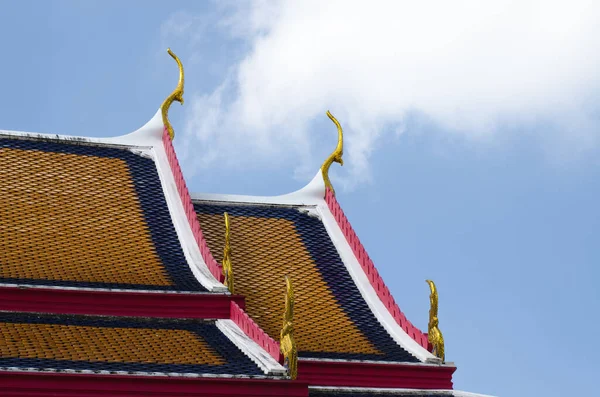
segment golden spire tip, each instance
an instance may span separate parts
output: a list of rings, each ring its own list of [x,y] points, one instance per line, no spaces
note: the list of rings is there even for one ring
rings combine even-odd
[[[329,173],[329,169],[332,163],[336,162],[343,166],[343,131],[341,126],[337,119],[333,116],[329,110],[327,110],[327,115],[332,121],[336,125],[338,133],[338,142],[336,148],[332,153],[325,161],[321,167],[322,176],[326,187],[330,189],[335,196],[335,191],[331,183],[328,173]]]

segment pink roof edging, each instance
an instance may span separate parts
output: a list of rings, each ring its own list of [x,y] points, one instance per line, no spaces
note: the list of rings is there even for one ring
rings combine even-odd
[[[206,241],[204,237],[193,206],[191,198],[176,155],[174,148],[166,127],[163,132],[162,140],[167,156],[169,164],[175,180],[177,188],[179,194],[188,220],[202,256],[208,268],[213,275],[219,282],[223,282],[224,278],[221,267],[211,254]]]
[[[222,272],[222,268],[212,255],[203,234],[186,184],[170,137],[166,128],[164,128],[162,140],[164,145],[170,167],[174,177],[178,191],[194,236],[204,260],[214,277],[221,282],[225,280]],[[231,301],[230,312],[230,319],[247,335],[279,362],[282,362],[279,343],[272,338],[263,330],[254,321],[236,302]]]
[[[240,329],[266,351],[276,360],[281,363],[283,363],[283,359],[280,350],[280,344],[272,338],[263,330],[254,321],[236,302],[231,301],[230,306],[230,318]]]
[[[399,325],[409,336],[423,347],[429,350],[429,345],[427,335],[421,331],[410,322],[402,312],[384,282],[348,220],[331,190],[327,187],[325,196],[325,200],[330,210],[337,222],[353,252],[376,292],[379,298],[383,303]]]

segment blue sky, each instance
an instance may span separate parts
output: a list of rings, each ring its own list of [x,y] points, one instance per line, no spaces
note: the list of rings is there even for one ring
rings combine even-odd
[[[172,107],[171,116],[176,132],[175,142],[192,192],[274,195],[294,191],[309,181],[336,143],[335,129],[324,113],[330,108],[347,131],[345,167],[332,166],[332,179],[344,210],[404,312],[419,328],[426,329],[429,300],[425,278],[436,280],[440,293],[440,326],[446,340],[447,360],[456,362],[455,388],[501,396],[565,396],[591,393],[600,348],[595,344],[600,306],[598,288],[600,252],[597,234],[600,227],[599,97],[600,93],[598,7],[575,1],[567,10],[553,3],[486,4],[415,5],[408,2],[378,3],[369,7],[328,3],[301,7],[277,3],[218,3],[187,1],[52,1],[0,1],[2,56],[0,64],[0,128],[83,136],[116,136],[135,130],[151,117],[176,84],[177,69],[165,50],[170,45],[186,66],[186,105]]]

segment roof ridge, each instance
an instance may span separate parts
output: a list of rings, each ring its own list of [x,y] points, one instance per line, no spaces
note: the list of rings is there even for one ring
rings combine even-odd
[[[161,110],[159,109],[146,123],[139,128],[126,134],[109,137],[96,137],[39,132],[29,131],[5,130],[0,128],[0,137],[19,139],[25,139],[46,141],[64,143],[77,143],[88,144],[94,146],[105,146],[110,145],[119,146],[146,146],[150,147],[156,144],[160,138],[160,134],[162,130]]]

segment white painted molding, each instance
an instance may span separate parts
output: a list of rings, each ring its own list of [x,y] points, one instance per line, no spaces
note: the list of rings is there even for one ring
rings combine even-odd
[[[444,363],[418,362],[402,362],[370,360],[339,359],[325,358],[300,357],[298,361],[330,362],[353,363],[370,364],[387,365],[392,366],[396,366],[400,364],[404,366],[432,367],[455,367],[454,363],[450,363],[448,362]]]
[[[494,397],[488,395],[478,394],[453,390],[439,390],[417,389],[395,388],[371,388],[349,387],[314,386],[309,386],[310,391],[311,390],[327,392],[327,391],[341,393],[361,393],[381,395],[390,394],[405,396],[433,395],[446,396],[451,395],[457,397]]]
[[[246,203],[252,204],[309,206],[324,202],[325,190],[325,186],[320,169],[316,176],[304,187],[299,190],[288,194],[277,196],[256,196],[234,195],[223,194],[191,193],[192,201],[209,201],[218,202],[237,203],[241,204]]]
[[[163,128],[160,108],[149,121],[144,126],[133,132],[125,135],[105,138],[95,137],[72,136],[43,133],[3,130],[0,129],[0,136],[20,138],[43,139],[62,141],[66,143],[100,144],[110,147],[132,147],[136,148],[145,147],[153,147],[159,143],[162,144],[162,134]]]
[[[469,392],[453,390],[453,396],[458,397],[493,397],[495,396],[481,394]]]
[[[281,365],[267,352],[241,330],[232,320],[226,319],[216,320],[216,327],[226,336],[247,356],[262,369],[266,375],[284,376],[288,375],[286,369]]]

